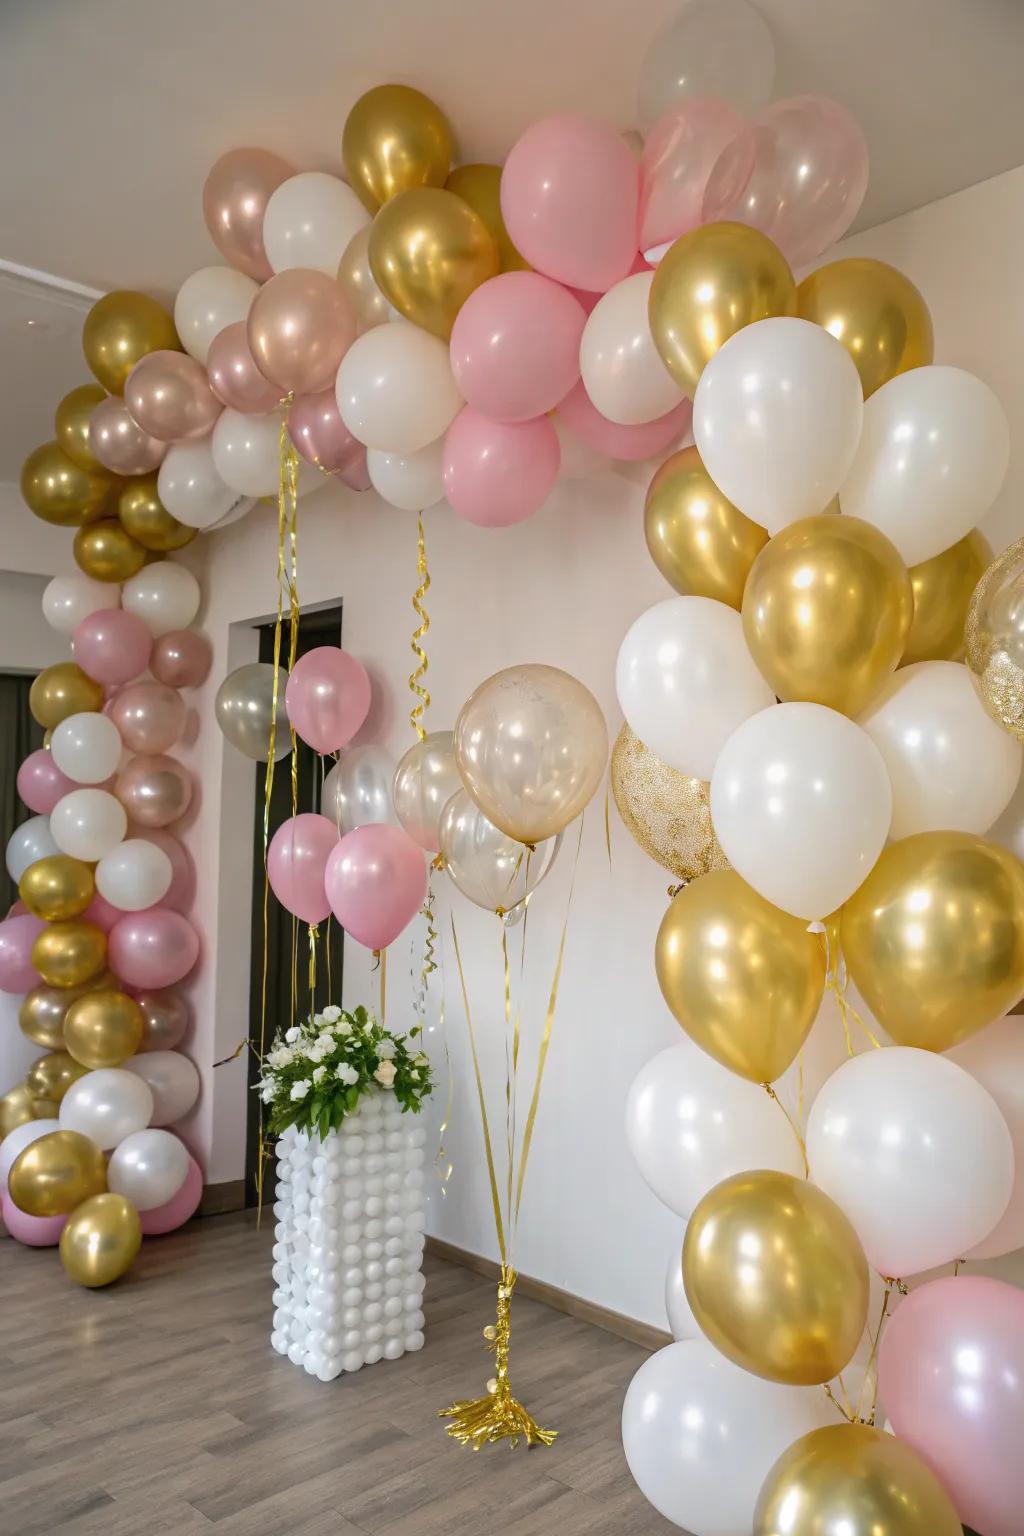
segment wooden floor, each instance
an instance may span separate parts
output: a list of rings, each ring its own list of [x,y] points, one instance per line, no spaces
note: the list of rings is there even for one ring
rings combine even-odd
[[[491,1369],[480,1331],[494,1317],[491,1283],[439,1259],[428,1260],[426,1349],[323,1385],[270,1350],[269,1232],[257,1232],[248,1217],[206,1218],[167,1238],[146,1243],[131,1275],[109,1291],[87,1292],[67,1282],[56,1254],[0,1241],[0,1529],[8,1536],[46,1536],[57,1531],[89,1536],[364,1536],[667,1536],[676,1530],[647,1505],[631,1481],[620,1447],[619,1416],[624,1390],[645,1354],[636,1347],[522,1297],[514,1303],[513,1386],[541,1424],[562,1431],[553,1449],[491,1446],[476,1454],[449,1441],[435,1412],[455,1397],[480,1395]]]

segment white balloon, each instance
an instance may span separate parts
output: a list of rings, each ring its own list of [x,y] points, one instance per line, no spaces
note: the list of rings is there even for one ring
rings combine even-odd
[[[395,507],[409,511],[425,510],[443,499],[443,438],[409,454],[386,453],[376,449],[368,449],[366,457],[367,471],[372,484],[382,498]]]
[[[51,813],[50,824],[54,842],[61,852],[89,863],[98,862],[124,839],[127,829],[127,816],[123,807],[113,794],[96,788],[82,788],[69,793],[59,800]]]
[[[219,477],[237,494],[248,498],[277,497],[280,480],[280,444],[281,414],[276,410],[263,415],[244,414],[227,407],[218,419],[210,439],[214,467]],[[323,484],[319,470],[300,457],[298,461],[297,488],[299,497]],[[229,522],[234,508],[230,507],[214,522]]]
[[[629,1468],[642,1493],[665,1518],[697,1536],[750,1536],[755,1506],[762,1485],[773,1464],[794,1441],[816,1429],[838,1421],[821,1389],[781,1385],[753,1376],[725,1358],[704,1338],[672,1343],[647,1359],[632,1379],[622,1408],[623,1445]]]
[[[8,1187],[8,1177],[14,1162],[21,1153],[36,1140],[43,1136],[61,1129],[60,1123],[57,1119],[47,1118],[39,1118],[16,1127],[5,1135],[0,1146],[0,1189],[6,1194]]]
[[[956,1063],[989,1092],[1006,1122],[1013,1142],[1015,1166],[1015,1181],[1009,1205],[992,1230],[964,1256],[974,1259],[990,1259],[1024,1247],[1024,1032],[1020,1016],[1009,1015],[991,1024],[945,1054],[945,1058]]]
[[[640,124],[646,131],[667,108],[686,98],[721,97],[745,113],[754,114],[771,100],[775,71],[775,52],[771,33],[759,11],[745,0],[691,0],[684,10],[656,35],[645,54],[640,75],[638,106]]]
[[[648,300],[654,272],[639,272],[624,279],[603,295],[587,319],[580,345],[581,374],[586,391],[597,410],[610,420],[626,426],[652,422],[677,407],[684,397],[656,351],[648,319]]]
[[[271,195],[264,214],[263,229],[264,247],[271,266],[277,272],[292,268],[314,268],[336,277],[341,258],[353,237],[370,222],[370,216],[352,189],[340,179],[322,172],[302,172],[281,183]]]
[[[53,731],[50,748],[54,763],[72,782],[90,785],[103,783],[115,773],[121,759],[122,743],[119,731],[113,721],[100,712],[81,712],[65,718]]]
[[[1009,460],[1009,430],[1005,412],[994,392],[974,375],[955,367],[931,365],[913,369],[890,380],[866,401],[860,444],[839,492],[843,512],[874,524],[893,541],[908,566],[925,561],[965,537],[993,503],[1004,480]]]
[[[189,1170],[189,1155],[184,1143],[175,1135],[162,1129],[145,1129],[134,1132],[120,1142],[110,1157],[107,1173],[108,1190],[127,1198],[140,1211],[151,1210],[168,1202],[182,1187]]]
[[[124,1070],[142,1080],[150,1090],[154,1105],[150,1122],[155,1126],[165,1126],[179,1120],[190,1111],[198,1098],[200,1087],[199,1073],[193,1062],[178,1050],[157,1050],[133,1056],[124,1065]]]
[[[706,1192],[727,1177],[751,1168],[773,1169],[803,1177],[804,1165],[797,1141],[785,1116],[759,1086],[728,1071],[686,1038],[652,1058],[635,1078],[626,1100],[626,1138],[640,1173],[655,1195],[679,1216],[689,1217]]]
[[[365,447],[391,453],[412,454],[443,435],[463,405],[450,365],[449,348],[437,337],[404,321],[376,327],[357,338],[343,358],[336,378],[337,407],[346,426]]]
[[[761,675],[747,649],[740,614],[724,604],[705,597],[678,596],[659,603],[642,614],[627,631],[617,658],[616,685],[619,702],[630,728],[656,757],[688,775],[710,781],[721,748],[741,723],[774,703],[774,694]]]
[[[896,671],[872,706],[858,721],[879,748],[892,786],[893,807],[891,835],[896,840],[922,831],[951,830],[984,834],[1005,810],[1020,780],[1024,748],[987,714],[965,665],[939,660],[912,664]]]
[[[164,850],[144,837],[124,840],[100,859],[95,870],[95,883],[99,894],[113,906],[124,912],[140,911],[160,901],[170,888],[173,876],[171,860]]]
[[[147,565],[123,585],[122,602],[124,609],[142,619],[155,637],[177,630],[187,628],[195,618],[200,604],[200,588],[195,576],[183,565],[164,560]]]
[[[52,577],[43,592],[42,609],[45,620],[55,631],[71,637],[78,624],[95,611],[120,608],[120,584],[99,581],[80,573],[70,575]]]
[[[988,839],[998,843],[1013,853],[1024,862],[1024,775],[1022,775],[1009,802],[1000,817],[989,829],[987,835]]]
[[[148,1127],[153,1110],[153,1097],[146,1082],[122,1068],[92,1070],[71,1084],[60,1103],[59,1120],[61,1129],[76,1131],[90,1138],[104,1151],[115,1148],[129,1136]]]
[[[6,845],[6,867],[12,882],[17,885],[25,871],[38,860],[49,857],[61,851],[51,824],[51,819],[44,815],[36,815],[29,818],[14,829]]]
[[[250,306],[260,287],[253,279],[233,268],[222,266],[209,266],[197,270],[184,281],[178,291],[174,308],[175,327],[186,351],[205,366],[210,345],[219,332],[230,324],[246,320]]]
[[[687,1339],[699,1339],[704,1336],[686,1296],[682,1270],[682,1250],[685,1234],[685,1226],[678,1244],[673,1248],[668,1261],[665,1284],[665,1306],[671,1332],[674,1340],[678,1342]]]
[[[386,823],[398,825],[392,798],[395,763],[392,755],[384,748],[374,743],[365,743],[343,749],[338,760],[324,779],[321,794],[320,813],[334,823],[342,834],[364,825]]]
[[[892,793],[883,759],[871,738],[852,720],[820,704],[796,702],[778,704],[741,724],[722,749],[711,780],[711,818],[722,849],[738,874],[771,903],[801,918],[821,919],[839,908],[867,876],[884,846],[892,816]]]
[[[219,473],[214,462],[210,436],[196,441],[171,444],[158,470],[157,488],[160,501],[171,514],[187,526],[203,530],[216,526],[234,514],[241,515],[252,507],[253,500],[226,483]]]
[[[1014,1153],[1009,1129],[992,1095],[954,1061],[925,1050],[889,1046],[851,1058],[822,1087],[810,1112],[806,1137],[811,1179],[842,1207],[860,1237],[868,1262],[884,1276],[907,1276],[963,1256],[990,1233],[1006,1211],[1014,1183]]]
[[[855,365],[843,345],[820,326],[798,318],[775,317],[746,326],[730,338],[706,365],[694,395],[693,434],[702,461],[715,484],[747,517],[774,534],[795,520],[822,512],[843,484],[857,449],[864,409],[862,387]]]

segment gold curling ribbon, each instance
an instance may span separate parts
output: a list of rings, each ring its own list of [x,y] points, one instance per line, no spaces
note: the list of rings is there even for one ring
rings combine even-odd
[[[425,598],[431,584],[426,552],[425,537],[422,512],[417,516],[417,572],[419,583],[412,599],[412,606],[420,621],[411,638],[410,647],[417,660],[417,665],[409,678],[409,689],[417,699],[410,712],[410,724],[420,741],[425,740],[427,733],[422,721],[431,703],[430,691],[420,679],[425,679],[429,666],[428,656],[421,643],[430,628],[430,617],[425,605]]]
[[[778,1107],[785,1117],[792,1130],[799,1147],[804,1167],[804,1177],[809,1178],[809,1164],[805,1140],[799,1125],[782,1102],[771,1083],[765,1081],[762,1085],[769,1097]]]
[[[433,876],[437,861],[431,863],[426,899],[420,913],[426,924],[422,961],[416,998],[420,1037],[425,1045],[426,1018],[429,996],[430,976],[437,971],[436,948],[439,937],[434,915],[435,892],[433,886]],[[454,1103],[454,1082],[446,1018],[444,979],[442,972],[442,991],[439,1005],[438,1024],[441,1034],[447,1080],[446,1104],[438,1132],[438,1146],[432,1163],[441,1185],[442,1199],[447,1197],[447,1185],[453,1173],[453,1165],[447,1154],[446,1140]]]
[[[316,947],[319,936],[319,927],[317,923],[308,925],[309,954],[308,963],[308,986],[311,1014],[315,1012],[315,1002],[317,971]]]
[[[819,932],[822,936],[825,949],[826,973],[826,989],[832,993],[839,1009],[848,1055],[852,1057],[855,1053],[850,1027],[850,1019],[860,1028],[873,1048],[881,1049],[881,1043],[866,1023],[855,1006],[846,995],[849,984],[849,975],[838,937],[838,923],[819,923],[808,924],[808,932]]]

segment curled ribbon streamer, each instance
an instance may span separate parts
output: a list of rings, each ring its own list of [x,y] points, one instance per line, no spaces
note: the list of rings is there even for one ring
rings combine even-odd
[[[421,511],[417,518],[417,572],[419,583],[412,599],[412,606],[420,621],[411,638],[410,647],[417,660],[417,665],[409,678],[409,689],[417,699],[410,712],[410,724],[420,741],[425,740],[427,733],[422,721],[431,703],[430,691],[420,680],[425,678],[429,668],[429,659],[421,643],[428,633],[431,621],[424,601],[431,584],[426,551],[423,517]]]

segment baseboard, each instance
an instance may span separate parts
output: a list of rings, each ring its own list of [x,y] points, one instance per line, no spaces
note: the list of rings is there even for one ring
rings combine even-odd
[[[654,1352],[672,1342],[671,1335],[667,1332],[614,1311],[543,1281],[521,1274],[517,1278],[517,1291],[554,1309]],[[498,1280],[501,1268],[495,1261],[428,1235],[426,1239],[426,1252],[460,1265],[486,1278]]]
[[[244,1209],[246,1202],[246,1186],[244,1178],[215,1184],[205,1184],[197,1215],[202,1216],[219,1215]]]

